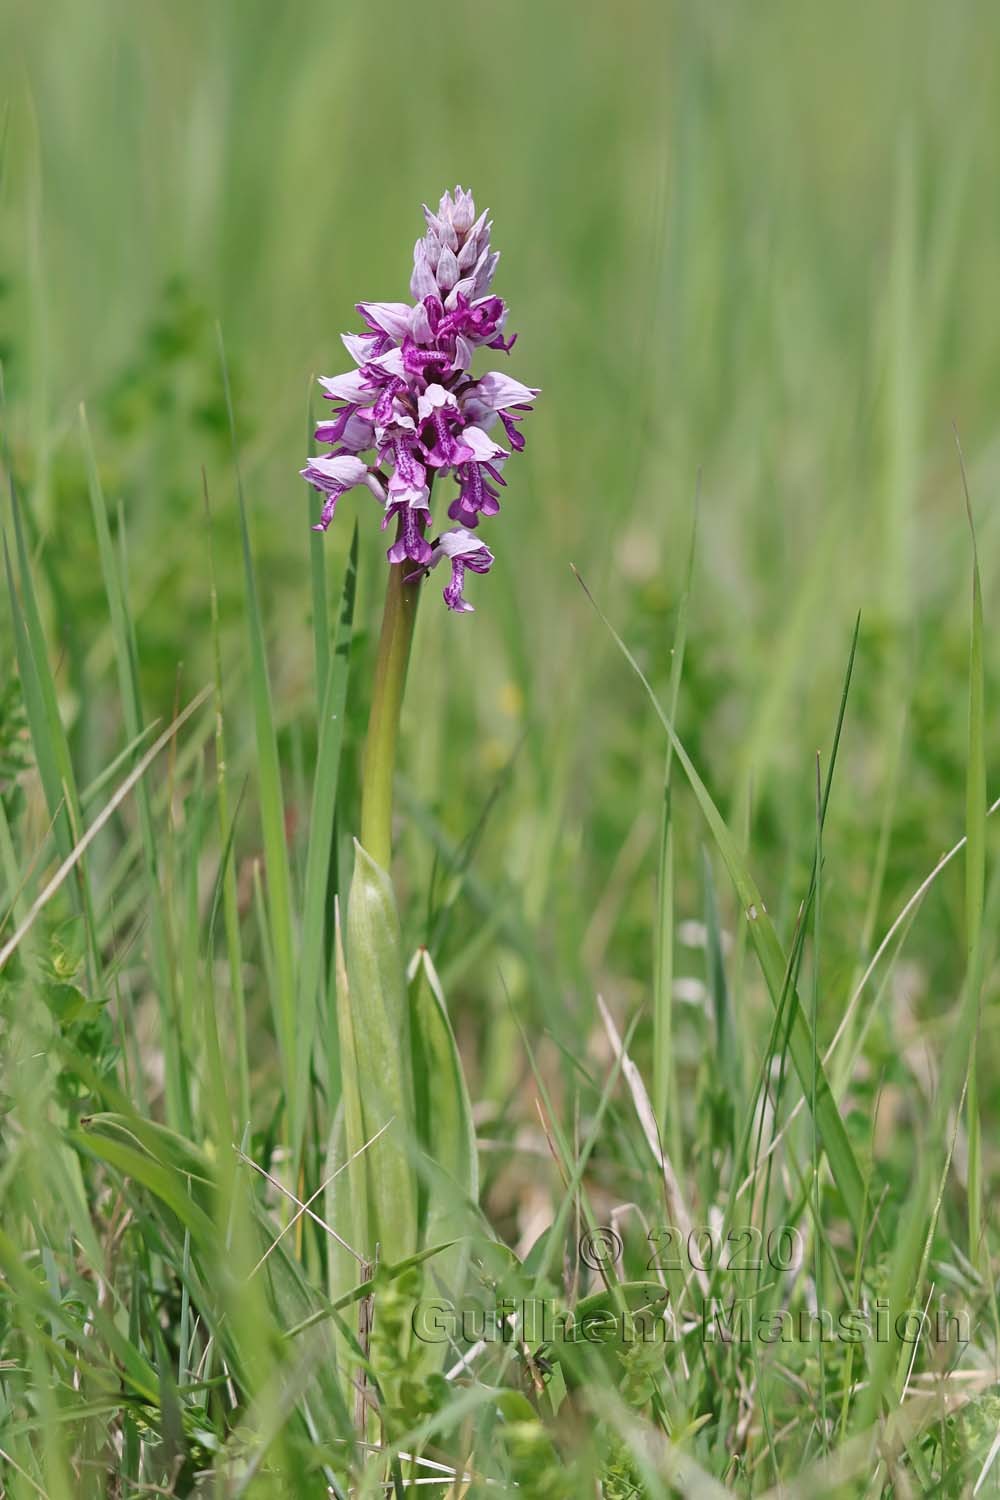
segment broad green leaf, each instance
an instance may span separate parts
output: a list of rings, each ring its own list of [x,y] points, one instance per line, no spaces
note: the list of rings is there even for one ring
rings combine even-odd
[[[356,1282],[359,1259],[365,1260],[361,1247],[369,1244],[367,1177],[367,1168],[363,1158],[365,1139],[360,1080],[354,1036],[353,1015],[338,902],[335,909],[335,959],[338,1045],[341,1076],[340,1100],[330,1134],[325,1165],[325,1219],[338,1235],[328,1246],[328,1294],[335,1299]]]
[[[467,1201],[475,1201],[478,1195],[478,1166],[470,1100],[459,1053],[447,1011],[440,980],[428,951],[421,947],[411,967],[409,991],[415,1113],[417,1136],[437,1174],[453,1187],[436,1191],[432,1183],[422,1187],[420,1194],[421,1239],[425,1244],[441,1238],[451,1220],[465,1221]],[[456,1191],[463,1201],[455,1203]]]
[[[411,966],[409,992],[416,1135],[424,1156],[414,1164],[418,1174],[418,1210],[421,1245],[435,1244],[450,1238],[458,1241],[453,1249],[437,1257],[428,1269],[434,1285],[455,1299],[462,1295],[468,1261],[468,1247],[462,1240],[476,1225],[476,1206],[478,1198],[478,1163],[470,1100],[440,981],[427,949],[421,947]],[[437,1363],[444,1352],[443,1345],[426,1345],[427,1363]]]
[[[381,1259],[398,1262],[417,1249],[417,1191],[409,1154],[414,1126],[414,1103],[411,1077],[409,1003],[402,956],[399,921],[389,876],[355,840],[355,865],[347,912],[346,963],[356,1076],[352,1082],[359,1095],[369,1222],[367,1243],[354,1247],[371,1260],[377,1243]],[[342,1060],[344,1090],[352,1087],[348,1060]]]
[[[166,1165],[142,1147],[130,1144],[121,1136],[108,1134],[96,1129],[70,1131],[67,1138],[86,1154],[104,1162],[122,1174],[139,1183],[163,1202],[204,1248],[213,1244],[214,1226],[205,1211],[185,1190],[185,1178],[175,1169]]]

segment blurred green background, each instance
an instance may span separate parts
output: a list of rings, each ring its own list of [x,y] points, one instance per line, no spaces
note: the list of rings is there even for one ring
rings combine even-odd
[[[846,977],[865,942],[963,828],[969,549],[952,422],[967,452],[989,620],[996,576],[999,364],[997,301],[1000,11],[992,4],[680,5],[624,0],[614,6],[344,3],[4,2],[0,92],[7,109],[0,266],[0,337],[14,468],[26,498],[67,724],[85,781],[123,748],[112,645],[88,503],[76,408],[86,402],[107,494],[123,519],[147,713],[164,715],[210,678],[209,581],[201,470],[212,498],[233,771],[252,767],[240,556],[214,324],[220,321],[231,366],[285,763],[294,785],[307,786],[316,726],[307,559],[315,496],[300,481],[312,377],[346,367],[338,333],[356,325],[355,300],[405,297],[421,205],[460,181],[491,207],[516,345],[508,369],[544,389],[489,539],[498,565],[475,589],[476,615],[452,619],[430,594],[421,609],[405,725],[403,805],[415,810],[403,874],[418,889],[433,859],[427,816],[456,840],[468,836],[500,777],[500,803],[477,855],[477,872],[538,940],[566,1017],[590,1013],[595,982],[633,1002],[648,997],[663,736],[570,572],[574,563],[663,691],[699,473],[700,521],[680,728],[715,793],[746,831],[762,881],[787,924],[811,855],[814,752],[828,746],[856,612],[862,611],[861,649],[828,835],[830,964]],[[347,770],[354,777],[385,565],[371,504],[350,496],[326,542],[331,587],[339,587],[355,512],[362,520],[362,581]],[[924,966],[915,993],[933,1014],[953,998],[964,966],[957,875],[913,937]],[[700,829],[682,805],[678,915],[701,914]],[[477,974],[459,1007],[497,985],[480,943]],[[238,837],[242,855],[256,851],[252,779]],[[883,817],[890,836],[886,886],[873,881]],[[988,704],[996,703],[997,650],[988,630]]]
[[[49,903],[0,985],[3,1386],[27,1493],[105,1494],[60,1474],[58,1403],[72,1462],[111,1459],[111,1489],[168,1472],[175,1391],[164,1378],[144,1459],[114,1344],[94,1332],[100,1297],[159,1368],[164,1334],[181,1383],[202,1361],[188,1313],[215,1318],[215,1281],[186,1303],[188,1247],[164,1257],[142,1183],[105,1170],[77,1123],[124,1100],[143,1122],[167,1119],[225,1167],[230,1133],[253,1155],[311,1192],[324,1180],[338,1083],[330,895],[346,891],[387,546],[370,497],[349,494],[317,554],[317,496],[301,481],[318,376],[343,371],[356,301],[405,298],[422,206],[461,182],[489,207],[516,347],[504,369],[542,390],[496,518],[482,528],[497,565],[469,584],[475,615],[449,615],[436,576],[421,602],[402,731],[395,868],[406,954],[426,942],[439,969],[474,1101],[485,1221],[523,1256],[565,1198],[550,1129],[577,1153],[596,1119],[583,1192],[597,1218],[631,1213],[625,1269],[650,1269],[644,1222],[663,1215],[663,1184],[614,1072],[594,996],[603,994],[648,1085],[696,1222],[716,1223],[753,1144],[751,1223],[815,1222],[816,1268],[795,1293],[809,1306],[828,1266],[866,1291],[944,1285],[979,1311],[958,1379],[996,1372],[996,1273],[978,1211],[997,1197],[999,875],[996,818],[989,828],[981,1031],[966,1051],[964,988],[978,920],[956,857],[875,972],[828,1073],[887,1245],[851,1243],[833,1156],[828,1182],[804,1109],[756,1180],[761,1140],[788,1125],[797,1088],[729,881],[675,764],[672,899],[658,892],[666,744],[661,724],[571,571],[579,571],[665,702],[700,496],[677,727],[755,874],[787,953],[816,853],[816,754],[826,770],[856,618],[861,631],[799,986],[825,1050],[883,933],[967,822],[972,554],[954,428],[965,452],[985,597],[987,788],[996,795],[1000,653],[995,625],[1000,526],[1000,8],[989,0],[575,5],[537,0],[467,6],[375,0],[0,0],[0,311],[4,452],[23,503],[27,552],[0,607],[0,942],[70,846],[70,815],[88,824],[127,771],[138,724],[165,723],[221,670],[227,774],[217,775],[214,705],[206,704],[87,851],[84,870]],[[663,1427],[712,1474],[759,1489],[833,1448],[877,1416],[890,1357],[783,1351],[772,1364],[722,1346],[695,1360]],[[333,854],[315,788],[318,706],[313,564],[320,555],[333,616],[358,518],[360,570]],[[232,1324],[263,1357],[239,1398],[185,1393],[190,1464],[204,1460],[205,1424],[238,1468],[247,1432],[272,1432],[270,1326],[248,1299]],[[217,326],[225,339],[277,726],[282,800],[256,674]],[[591,1416],[563,1425],[552,1495],[590,1492],[618,1455],[599,1430],[629,1386],[615,1366]],[[980,1482],[995,1457],[992,1396],[971,1436],[934,1415],[920,1481]],[[115,546],[99,550],[78,410],[85,403]],[[274,1016],[302,1040],[308,1089],[285,1086]],[[84,1413],[76,1352],[108,1373],[108,1409]],[[282,1151],[282,1111],[306,1121],[303,1175]],[[311,1227],[296,1248],[316,1288],[329,1248]],[[177,1202],[190,1194],[190,1156],[166,1175]],[[314,1429],[280,1409],[293,1456]],[[230,1270],[228,1210],[208,1251]],[[566,1243],[565,1284],[592,1287]],[[129,599],[112,620],[120,571]],[[133,654],[144,702],[130,701]],[[912,1384],[905,1359],[891,1400]]]

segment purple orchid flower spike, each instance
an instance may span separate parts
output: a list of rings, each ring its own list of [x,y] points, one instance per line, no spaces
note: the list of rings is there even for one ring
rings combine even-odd
[[[539,391],[494,370],[475,376],[471,368],[477,350],[483,347],[509,354],[517,335],[505,336],[507,304],[490,290],[499,258],[491,249],[488,213],[477,215],[472,194],[460,187],[443,195],[435,213],[425,207],[426,232],[416,245],[410,287],[414,302],[358,302],[365,331],[342,335],[355,369],[319,382],[334,407],[332,418],[316,425],[316,440],[334,446],[331,455],[311,459],[301,473],[325,498],[317,530],[328,529],[342,493],[364,483],[383,505],[383,530],[395,521],[396,535],[386,554],[390,565],[416,564],[407,579],[421,577],[444,556],[452,561],[452,577],[443,594],[450,609],[462,613],[472,611],[462,592],[465,569],[486,573],[494,555],[472,530],[499,512],[504,463],[525,445],[519,426]],[[448,506],[448,516],[459,524],[432,543],[431,491],[436,480],[453,475],[459,488]],[[492,435],[501,428],[506,446]]]

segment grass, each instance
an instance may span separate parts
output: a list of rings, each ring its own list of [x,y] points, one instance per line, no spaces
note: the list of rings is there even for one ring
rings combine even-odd
[[[716,8],[629,3],[614,14],[512,3],[500,14],[353,4],[36,7],[11,0],[0,62],[0,344],[6,584],[0,646],[0,1492],[21,1497],[370,1495],[407,1492],[560,1496],[987,1494],[1000,1483],[996,1253],[998,994],[995,746],[1000,660],[990,624],[997,577],[996,149],[998,17],[987,4]],[[417,619],[396,786],[397,953],[380,961],[384,1031],[356,1030],[368,921],[391,925],[392,897],[364,867],[349,902],[384,568],[369,501],[348,496],[325,539],[310,533],[314,499],[298,479],[313,374],[336,371],[355,299],[402,297],[422,202],[461,180],[492,206],[516,345],[511,372],[544,388],[490,539],[498,561],[462,620],[437,607],[436,574]],[[358,1258],[371,1209],[384,1253]],[[414,1098],[398,1066],[411,1029]],[[412,1109],[413,1141],[382,1119]],[[464,1327],[439,1306],[461,1291]]]

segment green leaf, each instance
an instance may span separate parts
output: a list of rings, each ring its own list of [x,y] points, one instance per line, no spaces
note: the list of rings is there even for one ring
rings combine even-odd
[[[467,1203],[478,1198],[478,1166],[471,1106],[458,1048],[450,1022],[440,980],[427,948],[420,948],[411,967],[409,994],[416,1134],[440,1182],[427,1184],[420,1193],[421,1242],[432,1243],[450,1233],[460,1233],[467,1218]]]
[[[469,1257],[468,1244],[462,1240],[475,1225],[478,1196],[478,1163],[471,1105],[460,1058],[438,975],[427,950],[421,947],[411,967],[409,991],[416,1135],[424,1154],[419,1162],[418,1209],[421,1245],[433,1245],[452,1238],[458,1243],[435,1259],[430,1269],[436,1286],[455,1299],[462,1295]],[[442,1345],[426,1344],[426,1363],[438,1364],[445,1351]]]
[[[409,1153],[414,1127],[414,1105],[410,1063],[409,1001],[401,952],[401,933],[390,877],[355,840],[355,866],[349,900],[346,935],[346,965],[356,1076],[352,1077],[347,1057],[342,1059],[343,1091],[357,1090],[364,1145],[385,1132],[364,1154],[369,1243],[355,1247],[370,1260],[378,1243],[381,1258],[397,1263],[417,1248],[417,1192]],[[358,1149],[348,1138],[349,1149]]]
[[[340,1101],[330,1134],[325,1168],[326,1186],[324,1197],[326,1219],[340,1238],[331,1242],[328,1248],[328,1291],[331,1298],[336,1298],[356,1281],[359,1260],[365,1260],[361,1248],[369,1243],[368,1219],[367,1170],[363,1157],[365,1138],[350,989],[344,952],[339,903],[335,904],[335,949],[337,1026],[341,1083]]]
[[[164,1203],[197,1240],[203,1250],[211,1247],[214,1237],[214,1227],[210,1218],[185,1189],[185,1179],[173,1165],[164,1164],[141,1145],[131,1144],[124,1138],[128,1132],[123,1126],[121,1134],[104,1133],[104,1129],[70,1130],[66,1138],[85,1154],[103,1162],[140,1184]]]

